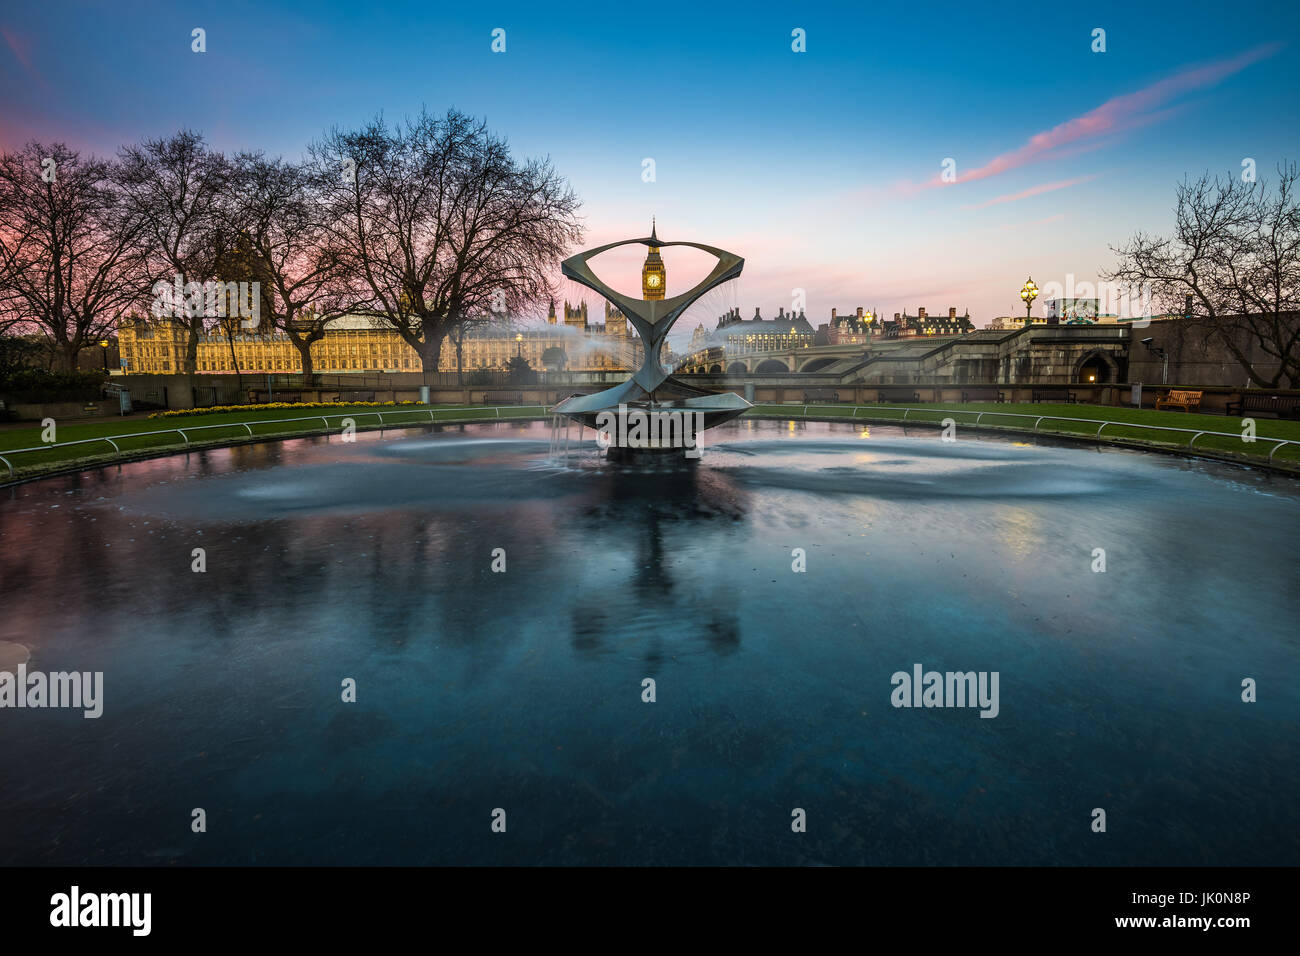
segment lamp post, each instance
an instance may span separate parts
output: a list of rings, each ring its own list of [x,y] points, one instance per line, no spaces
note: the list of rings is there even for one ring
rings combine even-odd
[[[1026,306],[1026,328],[1032,324],[1032,317],[1031,313],[1033,300],[1038,296],[1039,290],[1033,282],[1032,277],[1029,277],[1019,293]]]
[[[517,357],[522,357],[522,345],[523,337],[522,333],[517,333],[516,337],[517,349]]]
[[[107,358],[107,351],[110,345],[109,341],[105,339],[101,339],[98,344],[101,348],[101,351],[103,363],[103,370],[107,373],[108,371]]]

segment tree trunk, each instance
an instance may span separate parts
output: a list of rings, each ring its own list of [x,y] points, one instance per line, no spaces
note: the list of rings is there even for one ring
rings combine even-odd
[[[182,369],[177,370],[193,376],[197,370],[197,355],[201,326],[201,319],[187,324],[187,333],[186,352]]]
[[[72,342],[64,342],[59,345],[59,361],[63,371],[72,372],[77,370],[77,361],[80,350],[79,346]]]
[[[292,340],[300,355],[300,359],[301,373],[305,376],[312,376],[314,373],[314,365],[311,353],[311,341],[303,338],[293,338]]]
[[[237,388],[241,393],[243,390],[242,375],[239,364],[236,351],[234,347],[234,333],[232,329],[227,329],[227,337],[232,359],[232,363],[237,379]]]
[[[432,376],[437,373],[438,369],[443,338],[442,334],[428,335],[425,341],[421,342],[417,351],[421,359],[424,385],[433,385]]]
[[[1271,380],[1267,379],[1255,367],[1244,350],[1239,347],[1234,337],[1240,330],[1238,326],[1224,324],[1222,319],[1213,327],[1221,344],[1247,373],[1248,379],[1261,388],[1276,388],[1281,378],[1281,365]],[[1247,328],[1245,332],[1249,347],[1252,337],[1258,339],[1258,334]]]

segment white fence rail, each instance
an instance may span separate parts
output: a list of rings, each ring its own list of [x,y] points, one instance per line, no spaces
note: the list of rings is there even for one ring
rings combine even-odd
[[[14,478],[15,470],[9,456],[108,442],[117,455],[124,454],[116,442],[124,439],[178,433],[187,449],[190,445],[189,433],[218,429],[245,428],[248,437],[256,437],[251,426],[321,421],[326,429],[330,428],[329,419],[376,417],[381,431],[386,427],[407,427],[438,422],[434,412],[441,412],[443,420],[454,419],[457,414],[472,412],[494,412],[492,420],[501,420],[501,410],[521,412],[534,409],[543,414],[549,412],[549,406],[540,405],[470,407],[455,409],[421,409],[353,410],[336,413],[281,419],[259,419],[247,422],[227,422],[210,425],[191,425],[44,444],[34,447],[8,450],[0,454],[0,461],[8,468],[8,478]],[[1100,438],[1104,429],[1113,426],[1160,432],[1175,432],[1191,434],[1187,449],[1193,452],[1196,440],[1206,435],[1241,439],[1240,433],[1142,424],[1129,422],[989,411],[975,412],[968,409],[949,409],[890,406],[790,405],[758,404],[757,408],[802,408],[802,417],[807,417],[809,408],[853,409],[850,416],[827,416],[832,420],[854,420],[862,410],[879,412],[883,407],[904,412],[901,418],[876,418],[881,423],[906,422],[911,411],[948,415],[976,415],[974,426],[979,427],[984,416],[1034,420],[1033,432],[1037,434],[1042,421],[1072,422],[1098,426],[1093,438]],[[1271,464],[1277,451],[1285,445],[1300,445],[1300,440],[1285,439],[1257,436],[1257,441],[1273,443],[1266,460]],[[416,420],[388,423],[383,417],[387,415],[428,414],[427,421]],[[269,433],[268,440],[283,436]]]
[[[859,410],[879,411],[883,408],[903,411],[903,418],[877,418],[882,423],[899,422],[906,423],[908,414],[914,411],[950,415],[976,415],[975,427],[979,426],[982,418],[987,415],[1003,418],[1034,419],[1033,431],[1038,434],[1038,426],[1044,421],[1075,422],[1099,426],[1092,437],[1099,438],[1104,428],[1114,426],[1164,432],[1190,433],[1193,437],[1189,441],[1187,450],[1192,451],[1196,440],[1205,435],[1242,439],[1241,433],[1142,424],[1120,421],[1105,421],[1070,417],[985,411],[976,413],[968,409],[946,409],[872,405],[867,406],[819,405],[785,406],[769,404],[765,406],[760,407],[778,408],[787,407],[802,407],[802,417],[807,417],[809,408],[853,408],[853,414],[849,416],[827,416],[832,420],[854,420]],[[1275,453],[1282,445],[1295,444],[1300,445],[1300,440],[1280,439],[1257,435],[1256,441],[1275,443],[1266,460],[1271,464]]]
[[[353,410],[336,413],[281,419],[259,419],[248,422],[227,422],[210,425],[189,425],[182,427],[162,428],[140,432],[90,438],[66,442],[48,443],[28,448],[7,450],[0,454],[0,460],[8,469],[8,478],[14,478],[15,470],[8,456],[90,444],[109,443],[118,455],[124,454],[116,442],[125,439],[179,433],[187,450],[191,444],[188,433],[216,429],[245,428],[249,437],[255,437],[251,426],[318,421],[323,422],[326,429],[330,428],[329,419],[361,418],[367,416],[377,416],[381,432],[386,427],[408,427],[425,424],[436,423],[435,412],[443,412],[443,421],[461,413],[494,411],[493,420],[501,420],[501,410],[518,411],[537,409],[544,413],[549,410],[547,405],[523,405],[519,406],[489,406],[452,409],[421,409]],[[428,413],[428,421],[417,420],[391,423],[385,422],[384,415],[412,415],[419,413]],[[282,436],[271,434],[268,439]]]

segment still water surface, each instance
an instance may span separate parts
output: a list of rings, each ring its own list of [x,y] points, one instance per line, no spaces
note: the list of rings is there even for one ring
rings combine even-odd
[[[0,864],[640,863],[1009,864],[1300,864],[1300,677],[1295,561],[1300,499],[1296,481],[1226,466],[1134,453],[983,438],[943,443],[932,430],[747,421],[709,432],[702,463],[658,469],[605,465],[590,444],[562,466],[547,459],[547,425],[511,423],[269,443],[144,462],[0,490],[0,639],[30,648],[29,669],[104,672],[104,714],[0,709]],[[891,707],[891,675],[913,669],[999,672],[999,712]],[[1244,677],[1259,681],[1259,703],[1240,701]],[[190,832],[193,808],[206,809],[208,833]],[[792,809],[807,811],[807,833],[791,833]],[[493,808],[506,810],[507,833],[490,832]],[[1090,832],[1095,807],[1107,811],[1107,833]],[[343,679],[357,681],[356,703],[340,701]],[[194,548],[205,549],[206,573],[192,572]],[[642,702],[644,678],[656,681],[656,702]],[[504,549],[506,572],[492,572],[493,549]]]

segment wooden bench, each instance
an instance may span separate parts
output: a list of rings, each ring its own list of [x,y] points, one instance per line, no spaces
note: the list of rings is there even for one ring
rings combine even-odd
[[[921,403],[918,393],[914,390],[902,388],[883,388],[877,388],[877,402],[902,402]]]
[[[376,393],[372,391],[368,392],[341,392],[333,396],[332,402],[342,404],[360,402],[374,402],[376,399]]]
[[[1244,416],[1246,412],[1272,412],[1280,418],[1296,417],[1300,412],[1300,396],[1290,395],[1278,395],[1270,393],[1246,391],[1241,394],[1241,398],[1227,404],[1227,414]]]
[[[1077,394],[1066,389],[1044,389],[1040,390],[1033,390],[1031,401],[1035,403],[1044,402],[1057,402],[1071,404],[1077,403]]]
[[[976,401],[987,401],[992,400],[998,403],[1004,403],[1006,399],[1003,391],[992,388],[975,388],[968,390],[963,390],[961,394],[961,402],[964,403]]]
[[[830,402],[839,403],[838,393],[830,389],[813,389],[804,391],[803,396],[803,404],[811,404],[817,402]]]
[[[482,401],[483,406],[494,405],[523,405],[522,393],[509,393],[485,392]]]
[[[1203,391],[1183,390],[1171,390],[1162,396],[1158,396],[1155,405],[1156,410],[1167,408],[1182,407],[1188,414],[1198,409],[1203,395]]]

